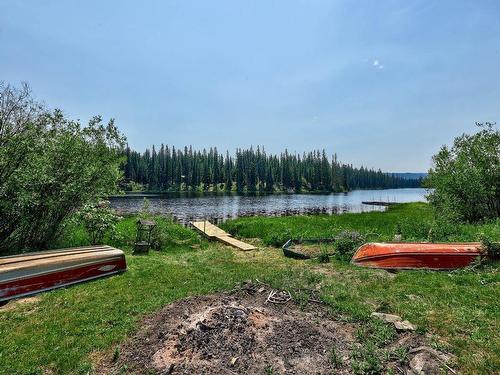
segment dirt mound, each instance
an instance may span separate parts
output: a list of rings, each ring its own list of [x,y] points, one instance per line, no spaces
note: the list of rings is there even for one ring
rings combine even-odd
[[[159,312],[147,318],[136,334],[131,338],[110,358],[103,363],[97,373],[125,373],[180,374],[345,374],[353,373],[351,353],[362,345],[357,341],[359,325],[332,319],[324,306],[311,302],[304,311],[292,301],[281,303],[272,303],[267,301],[270,289],[262,285],[248,284],[232,292],[185,299],[167,306]],[[407,348],[421,346],[422,340],[416,335],[406,333],[404,342]],[[396,368],[398,363],[389,361],[383,364],[384,368]],[[390,345],[394,346],[398,341],[397,337]]]

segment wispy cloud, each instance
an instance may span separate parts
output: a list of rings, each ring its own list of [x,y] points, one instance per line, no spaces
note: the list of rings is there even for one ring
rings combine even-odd
[[[375,59],[372,64],[374,68],[379,69],[384,69],[384,65],[377,59]]]

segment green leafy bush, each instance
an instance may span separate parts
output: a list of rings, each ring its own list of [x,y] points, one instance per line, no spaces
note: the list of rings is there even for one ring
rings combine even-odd
[[[99,116],[93,117],[85,127],[78,122],[67,119],[60,110],[49,111],[32,99],[31,92],[27,86],[17,89],[0,82],[0,253],[15,252],[26,248],[43,249],[59,234],[62,223],[83,206],[115,191],[117,183],[121,175],[119,167],[123,160],[122,153],[124,139],[112,120],[104,124]]]
[[[336,257],[342,259],[351,259],[358,247],[362,245],[365,241],[365,238],[359,232],[346,230],[340,233],[335,239],[334,245]]]
[[[321,263],[326,263],[330,262],[330,254],[328,250],[328,248],[324,247],[320,249],[322,250],[321,251],[317,258],[318,262]]]
[[[443,146],[433,158],[434,165],[425,181],[425,185],[433,189],[428,196],[429,202],[435,207],[438,214],[452,221],[475,222],[496,218],[500,216],[500,132],[492,123],[476,123],[480,130],[472,135],[464,134],[456,138],[452,147]]]
[[[84,205],[82,209],[77,213],[76,217],[84,226],[89,236],[90,240],[93,245],[98,244],[102,244],[104,237],[106,234],[112,238],[116,237],[116,225],[121,218],[120,216],[116,215],[115,211],[110,208],[108,201],[102,201],[96,204],[90,204]]]
[[[481,234],[480,239],[483,247],[488,255],[492,257],[500,257],[500,243],[498,242],[494,242],[488,237],[483,234]]]

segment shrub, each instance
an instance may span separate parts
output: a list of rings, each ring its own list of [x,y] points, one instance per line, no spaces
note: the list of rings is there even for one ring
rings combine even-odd
[[[334,243],[335,253],[337,258],[346,259],[350,259],[354,254],[356,250],[359,246],[365,242],[364,238],[359,232],[353,231],[343,231],[336,237]]]
[[[320,254],[318,255],[317,259],[319,263],[326,263],[330,262],[330,255],[328,249],[329,248],[323,247],[322,246]]]
[[[483,234],[480,237],[481,242],[483,247],[488,255],[494,257],[500,257],[500,243],[496,242],[494,242],[489,238]]]
[[[98,244],[102,244],[105,235],[107,234],[112,237],[116,237],[116,224],[121,219],[109,206],[109,201],[102,201],[96,204],[87,204],[77,213],[76,217],[84,226],[93,245]]]
[[[44,248],[59,234],[61,223],[70,217],[83,206],[115,191],[117,182],[121,175],[119,169],[121,163],[124,138],[111,120],[105,125],[98,116],[90,120],[87,126],[67,119],[60,110],[49,111],[32,99],[29,88],[25,85],[19,90],[0,82],[0,252],[13,252],[26,248]]]
[[[144,185],[138,182],[134,181],[123,181],[120,183],[120,187],[123,191],[136,192],[142,192],[146,190]]]
[[[475,222],[500,217],[500,131],[495,128],[495,124],[487,123],[475,123],[481,130],[472,135],[464,134],[456,138],[450,150],[446,145],[433,157],[433,168],[429,169],[429,174],[424,184],[434,190],[428,195],[429,202],[435,207],[438,214],[449,219],[467,222]]]

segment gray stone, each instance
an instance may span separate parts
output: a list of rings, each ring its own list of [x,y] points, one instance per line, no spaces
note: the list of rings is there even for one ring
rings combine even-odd
[[[393,322],[394,325],[397,330],[402,331],[415,331],[416,329],[416,328],[413,324],[406,320],[404,321],[397,321]]]
[[[375,317],[387,323],[392,323],[397,322],[402,320],[402,318],[396,315],[383,313],[375,312],[374,312],[370,315],[373,317]]]
[[[385,322],[386,323],[390,323],[394,324],[394,325],[397,330],[404,331],[414,331],[416,328],[413,324],[406,320],[404,322],[401,317],[396,315],[376,312],[373,312],[370,316],[375,317]]]
[[[455,357],[450,354],[445,354],[426,346],[422,346],[409,351],[409,355],[411,359],[409,363],[411,374],[418,375],[440,375],[442,372],[442,368],[445,367],[453,373],[457,373],[447,364]]]

